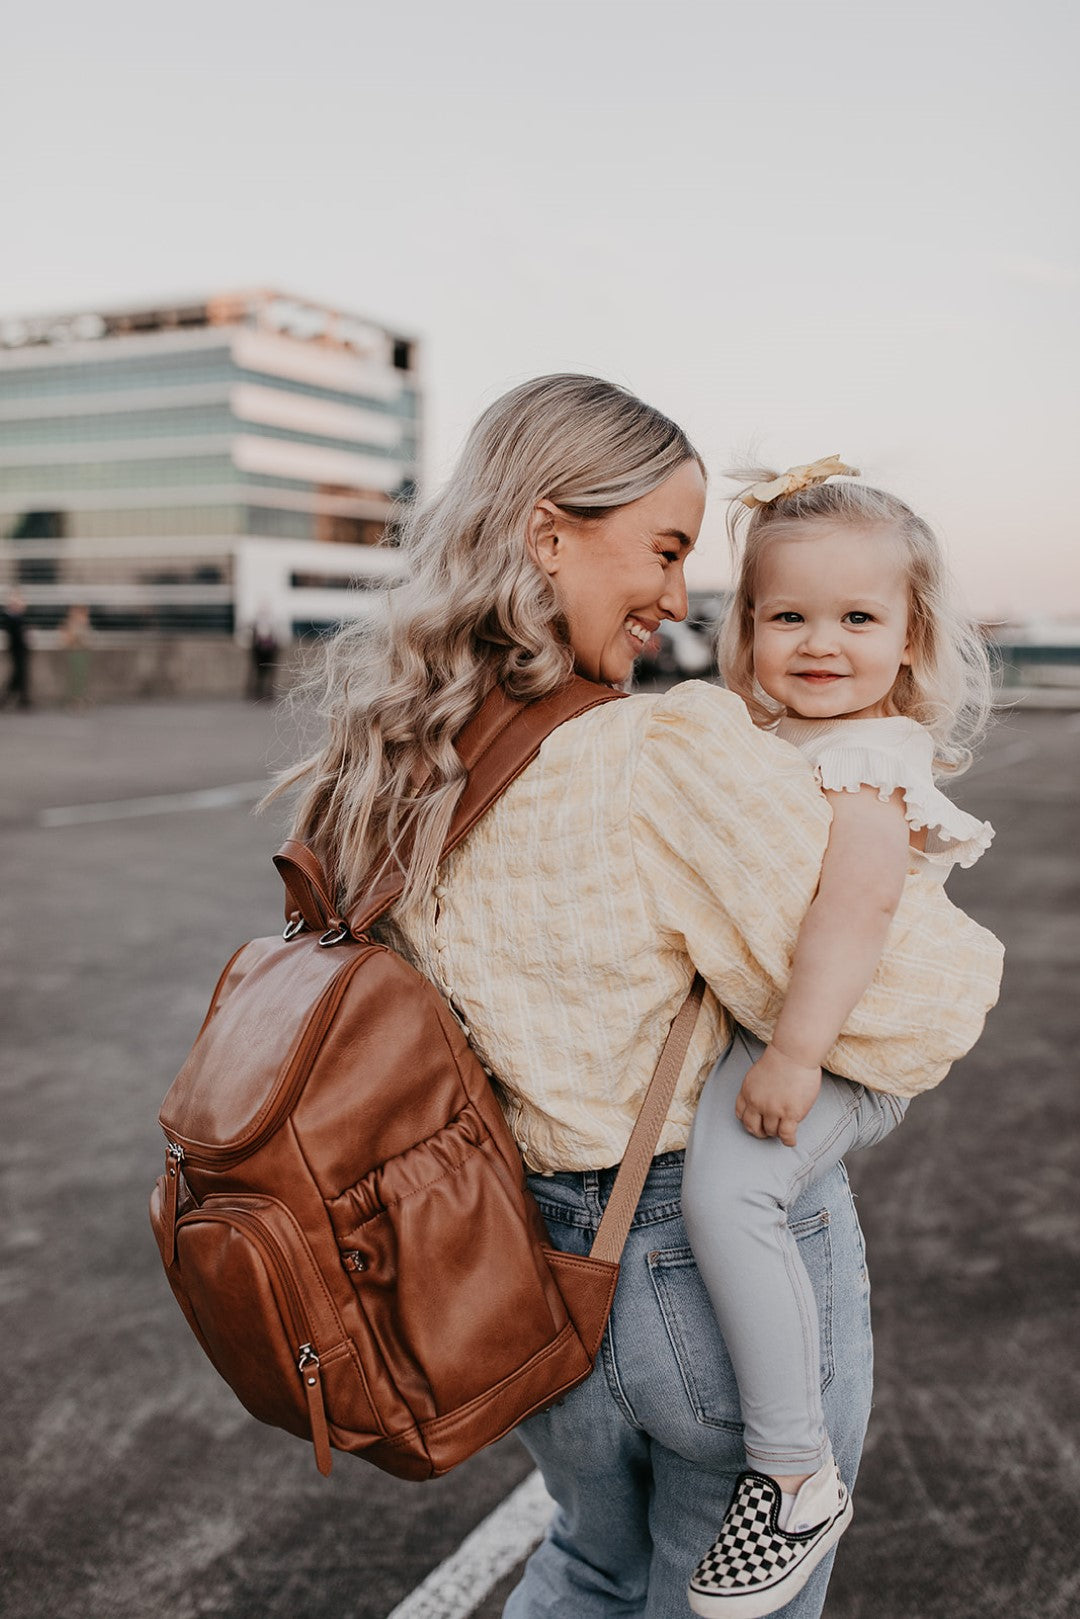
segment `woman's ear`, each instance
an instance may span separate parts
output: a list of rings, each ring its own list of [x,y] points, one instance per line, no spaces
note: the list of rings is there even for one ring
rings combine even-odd
[[[554,504],[546,499],[537,502],[529,518],[526,534],[527,545],[532,558],[544,573],[552,577],[558,572],[561,561],[561,547],[557,524],[562,515]]]

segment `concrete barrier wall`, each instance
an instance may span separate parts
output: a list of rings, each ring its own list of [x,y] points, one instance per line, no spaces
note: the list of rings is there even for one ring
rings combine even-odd
[[[248,690],[250,653],[229,638],[202,636],[164,636],[110,641],[98,637],[86,650],[86,674],[83,700],[92,703],[123,701],[174,696],[193,697],[243,696]],[[37,645],[30,655],[30,687],[32,703],[39,706],[56,706],[72,700],[78,687],[66,648]],[[279,689],[291,684],[297,670],[309,663],[311,654],[298,647],[283,652],[277,665],[276,684]],[[7,684],[9,660],[0,644],[0,683]]]

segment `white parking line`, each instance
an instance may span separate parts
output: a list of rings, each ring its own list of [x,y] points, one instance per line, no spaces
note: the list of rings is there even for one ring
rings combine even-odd
[[[53,828],[163,814],[195,809],[211,809],[252,802],[259,798],[268,790],[269,783],[266,779],[256,782],[240,783],[214,788],[80,805],[48,808],[38,813],[37,824],[42,827]]]
[[[387,1619],[468,1619],[502,1577],[526,1557],[543,1536],[554,1506],[538,1472],[532,1473],[425,1580],[387,1615]]]

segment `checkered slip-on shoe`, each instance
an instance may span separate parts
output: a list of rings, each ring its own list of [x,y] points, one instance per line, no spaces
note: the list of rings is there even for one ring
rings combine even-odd
[[[797,1493],[788,1531],[777,1527],[782,1491],[772,1478],[749,1470],[740,1475],[717,1541],[696,1568],[687,1592],[692,1611],[709,1619],[761,1619],[786,1605],[802,1588],[816,1566],[842,1534],[852,1519],[851,1499],[831,1458]]]

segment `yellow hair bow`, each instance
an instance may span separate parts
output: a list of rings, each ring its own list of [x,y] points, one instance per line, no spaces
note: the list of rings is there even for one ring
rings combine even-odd
[[[858,476],[858,470],[843,463],[838,456],[832,455],[808,464],[793,467],[774,479],[756,484],[741,496],[742,502],[751,509],[770,504],[779,498],[813,487],[836,475]]]

